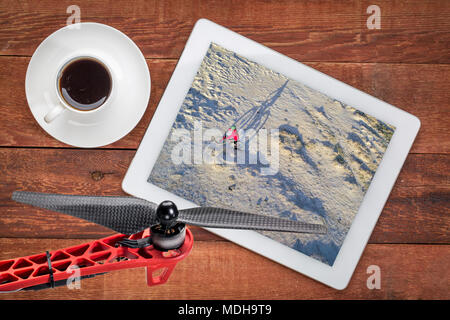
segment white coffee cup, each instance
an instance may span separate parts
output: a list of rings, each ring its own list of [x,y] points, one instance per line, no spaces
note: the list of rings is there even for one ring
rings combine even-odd
[[[65,112],[72,112],[80,114],[86,114],[86,115],[95,113],[102,109],[107,108],[112,102],[115,91],[115,83],[114,74],[112,70],[106,62],[102,59],[98,57],[88,54],[90,55],[78,55],[74,57],[69,58],[64,61],[57,70],[55,77],[55,84],[56,96],[58,97],[59,103],[53,106],[53,107],[44,117],[45,123],[50,123],[58,117]],[[66,101],[62,95],[60,89],[60,83],[61,77],[64,71],[68,66],[77,61],[87,59],[93,60],[102,65],[106,69],[109,74],[111,82],[110,88],[110,92],[108,96],[104,102],[99,106],[93,109],[88,110],[84,110],[78,109],[73,106]]]

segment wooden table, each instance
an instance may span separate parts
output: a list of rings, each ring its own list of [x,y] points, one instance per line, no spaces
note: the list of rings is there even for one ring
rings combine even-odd
[[[94,3],[82,0],[75,2],[81,8],[81,22],[93,21],[108,24],[124,32],[134,40],[146,57],[152,78],[151,100],[144,117],[132,132],[116,143],[97,149],[81,149],[62,144],[45,133],[34,120],[27,105],[24,87],[26,69],[32,54],[42,40],[57,29],[64,26],[69,15],[65,10],[73,1],[10,1],[0,0],[0,260],[62,248],[109,235],[109,230],[65,215],[55,214],[17,204],[9,200],[13,190],[24,190],[81,194],[122,195],[121,182],[148,125],[196,20],[200,18],[207,18],[347,83],[419,117],[422,122],[421,130],[347,289],[336,291],[245,249],[198,228],[192,228],[196,240],[192,254],[177,267],[166,285],[147,288],[144,269],[122,270],[81,282],[81,290],[70,290],[64,287],[36,292],[20,292],[0,295],[3,299],[450,299],[450,275],[449,216],[450,210],[450,1],[436,1],[250,1],[98,1]],[[381,10],[381,29],[369,30],[365,24],[369,16],[365,11],[370,4],[377,4]],[[368,290],[367,283],[369,265],[378,265],[381,270],[381,289]]]

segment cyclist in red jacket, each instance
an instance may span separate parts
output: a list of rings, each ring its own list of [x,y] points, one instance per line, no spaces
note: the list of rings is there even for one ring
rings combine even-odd
[[[237,130],[235,125],[232,125],[225,133],[221,141],[229,140],[233,140],[234,144],[234,148],[237,149],[237,144],[239,137]]]

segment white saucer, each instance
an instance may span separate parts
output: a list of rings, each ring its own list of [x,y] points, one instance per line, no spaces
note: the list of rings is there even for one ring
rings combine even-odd
[[[90,148],[102,146],[112,143],[122,138],[134,128],[143,116],[149,101],[151,84],[149,70],[143,54],[131,39],[121,32],[109,26],[97,23],[82,23],[75,25],[67,26],[58,30],[46,38],[38,47],[34,53],[28,66],[25,83],[27,100],[31,111],[36,120],[45,131],[57,140],[72,146]],[[44,121],[44,116],[59,103],[55,86],[56,81],[55,76],[60,66],[60,62],[74,56],[84,56],[91,55],[100,57],[114,69],[117,86],[111,104],[91,114],[85,114],[66,111],[49,124]]]

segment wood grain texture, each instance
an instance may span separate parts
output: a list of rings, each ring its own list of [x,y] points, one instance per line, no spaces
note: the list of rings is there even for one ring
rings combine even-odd
[[[0,299],[172,299],[353,299],[449,299],[450,272],[448,268],[450,261],[450,247],[443,245],[390,245],[372,244],[368,245],[347,288],[342,291],[337,291],[271,261],[261,256],[229,242],[196,241],[192,252],[184,261],[180,262],[166,284],[147,288],[144,268],[117,271],[91,279],[81,280],[81,290],[70,290],[64,287],[34,292],[20,292],[0,295]],[[10,239],[0,238],[0,259],[31,254],[79,244],[81,240],[39,239]],[[367,289],[367,268],[371,265],[378,265],[381,271],[381,290],[371,290]]]
[[[369,30],[366,24],[369,14],[365,11],[374,2],[353,0],[345,1],[297,1],[293,0],[277,1],[180,0],[170,1],[133,1],[132,6],[127,0],[111,1],[106,0],[93,2],[84,0],[76,2],[81,11],[81,21],[106,23],[124,32],[134,40],[147,58],[178,58],[195,23],[200,18],[206,18],[298,60],[307,61],[432,63],[450,63],[449,44],[450,6],[448,1],[397,1],[381,0],[376,3],[381,8],[381,30]],[[0,55],[30,55],[44,38],[65,24],[70,14],[66,13],[67,8],[73,2],[48,0],[38,2],[6,0],[0,2]]]
[[[134,155],[133,150],[69,150],[47,149],[17,149],[5,148],[0,150],[0,179],[3,183],[0,193],[0,237],[37,238],[92,238],[105,236],[111,234],[109,230],[72,217],[15,203],[9,199],[13,190],[23,190],[56,193],[105,195],[122,195],[121,182],[128,166]],[[370,241],[372,243],[450,243],[449,229],[450,225],[450,175],[448,169],[450,155],[420,154],[410,154],[393,190]],[[194,228],[194,236],[204,240],[217,240],[221,238],[199,228]]]
[[[9,200],[13,190],[23,190],[81,194],[122,195],[121,182],[159,102],[195,22],[200,18],[209,19],[419,117],[422,127],[347,289],[343,291],[336,291],[269,260],[199,228],[191,227],[196,241],[191,255],[178,265],[168,283],[162,286],[146,287],[144,269],[123,270],[82,281],[82,290],[69,290],[65,287],[37,292],[21,292],[0,295],[0,299],[445,299],[450,299],[450,218],[450,82],[450,0],[377,1],[359,0],[337,1],[258,0],[254,1],[196,0],[77,1],[83,22],[93,21],[110,25],[126,33],[138,46],[146,57],[152,80],[151,99],[145,114],[134,130],[121,140],[100,149],[88,150],[69,148],[46,134],[35,121],[27,105],[24,86],[26,70],[31,56],[39,44],[51,33],[64,26],[69,15],[65,9],[74,2],[53,0],[31,1],[0,0],[0,260],[66,247],[110,235],[110,230],[72,217],[20,205]],[[369,15],[365,10],[374,3],[381,8],[381,30],[367,30],[366,22]],[[381,269],[381,290],[369,290],[366,285],[369,265],[378,265]]]
[[[450,79],[450,65],[394,64],[340,63],[307,63],[312,67],[419,117],[422,123],[420,131],[411,151],[415,153],[450,153],[450,139],[443,139],[450,131],[450,83],[441,79]],[[2,104],[0,111],[0,146],[66,147],[67,146],[48,135],[37,123],[33,117],[27,104],[25,92],[25,76],[29,58],[17,57],[0,57],[0,88],[0,100]],[[104,148],[123,148],[136,149],[139,144],[175,67],[176,60],[155,60],[151,59],[148,63],[152,79],[152,90],[149,105],[143,117],[134,130],[124,138]]]

